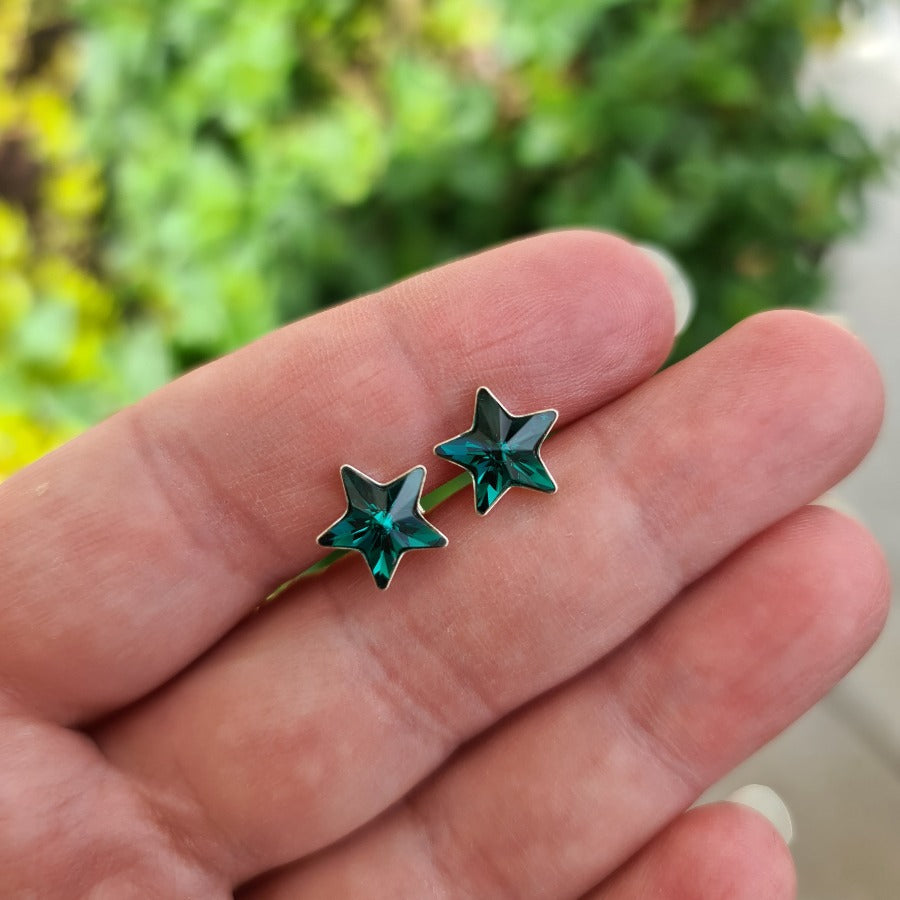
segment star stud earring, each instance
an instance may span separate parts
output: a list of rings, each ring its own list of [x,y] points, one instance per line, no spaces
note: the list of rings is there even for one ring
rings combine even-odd
[[[557,486],[540,457],[540,447],[558,416],[557,411],[550,409],[523,416],[513,416],[485,386],[477,390],[473,424],[470,430],[435,447],[435,454],[468,470],[473,475],[476,511],[480,514],[485,515],[507,490],[513,487],[523,487],[547,493],[556,492]]]
[[[425,466],[417,466],[394,480],[385,484],[375,481],[351,466],[343,465],[340,470],[348,505],[347,513],[316,539],[321,546],[354,550],[362,554],[371,571],[378,588],[385,589],[390,582],[402,554],[410,550],[443,547],[448,544],[448,539],[424,519],[420,501],[426,474]]]

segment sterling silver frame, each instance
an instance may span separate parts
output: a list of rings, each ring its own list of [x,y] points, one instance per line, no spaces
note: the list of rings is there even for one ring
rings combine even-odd
[[[478,397],[481,391],[485,391],[510,418],[518,418],[546,413],[554,413],[554,418],[548,431],[535,446],[535,454],[543,465],[553,485],[553,491],[547,492],[525,485],[511,485],[504,489],[486,511],[482,514],[477,507],[477,497],[475,493],[475,479],[471,472],[463,466],[437,454],[437,448],[453,438],[447,439],[436,444],[433,451],[437,457],[465,471],[472,478],[473,496],[473,502],[477,514],[482,517],[489,514],[512,487],[519,487],[539,493],[556,494],[559,489],[556,481],[543,459],[540,452],[543,445],[555,426],[560,413],[554,408],[547,408],[518,416],[514,414],[503,404],[492,390],[485,385],[481,385],[476,390],[473,408],[472,424],[469,430],[475,426],[478,403]],[[458,437],[467,432],[463,432],[453,437]]]
[[[342,551],[346,553],[357,553],[362,556],[362,552],[356,548],[347,548],[331,547],[320,543],[320,539],[332,529],[350,510],[351,505],[342,474],[345,469],[349,470],[380,487],[384,488],[417,470],[422,470],[423,474],[422,482],[416,502],[416,510],[425,522],[445,541],[441,547],[430,548],[424,547],[407,548],[402,551],[399,558],[384,587],[380,587],[375,583],[377,589],[384,591],[390,586],[399,567],[402,557],[405,553],[420,550],[446,548],[449,544],[449,539],[444,533],[434,526],[432,522],[425,518],[425,512],[421,503],[427,477],[427,467],[421,464],[414,466],[386,482],[380,482],[354,466],[345,463],[340,466],[341,482],[345,495],[347,506],[345,513],[337,519],[317,536],[316,543],[330,551]],[[370,569],[370,576],[374,582],[373,574]]]

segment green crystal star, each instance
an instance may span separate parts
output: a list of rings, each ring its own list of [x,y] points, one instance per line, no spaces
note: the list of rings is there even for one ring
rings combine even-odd
[[[485,515],[510,487],[522,487],[549,493],[555,492],[558,488],[539,455],[540,447],[558,416],[556,410],[546,410],[524,416],[512,416],[486,387],[482,387],[477,391],[473,424],[470,430],[435,447],[436,454],[468,470],[474,478],[475,504],[478,514]]]
[[[377,482],[350,466],[344,465],[340,470],[348,505],[346,514],[318,537],[318,544],[328,547],[355,550],[364,556],[378,588],[387,589],[402,554],[409,550],[447,546],[448,539],[423,518],[420,502],[426,471],[423,466],[417,466],[395,480],[385,484]]]

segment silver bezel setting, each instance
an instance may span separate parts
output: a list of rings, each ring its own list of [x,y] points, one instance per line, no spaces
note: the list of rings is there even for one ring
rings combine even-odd
[[[397,563],[384,586],[378,585],[376,580],[375,585],[378,590],[385,590],[390,586],[399,567],[403,555],[408,552],[430,549],[443,549],[449,545],[449,538],[425,518],[425,512],[421,502],[427,476],[427,467],[421,464],[414,466],[386,482],[380,482],[354,466],[345,463],[340,466],[341,481],[347,503],[347,508],[344,514],[340,516],[328,527],[319,534],[316,539],[317,544],[332,551],[355,552],[363,556],[362,551],[357,548],[343,548],[326,545],[321,543],[321,539],[339,523],[349,513],[352,508],[343,475],[344,470],[348,470],[379,487],[384,488],[418,470],[422,471],[422,481],[419,489],[415,507],[416,511],[426,524],[442,538],[444,543],[437,547],[409,547],[401,550]],[[370,575],[374,576],[370,568]]]
[[[560,413],[554,408],[547,408],[522,415],[515,415],[503,404],[492,390],[485,385],[481,385],[476,390],[473,408],[472,425],[470,430],[475,427],[478,407],[478,397],[482,391],[486,392],[507,416],[511,418],[520,418],[548,413],[553,413],[553,420],[545,435],[538,441],[535,447],[535,454],[544,467],[553,486],[553,491],[544,491],[525,485],[509,485],[501,492],[485,512],[478,511],[474,479],[471,473],[466,467],[439,455],[436,450],[448,440],[452,440],[463,435],[465,431],[453,437],[437,443],[434,447],[433,452],[439,458],[463,470],[472,478],[473,496],[473,504],[478,515],[483,517],[489,514],[512,487],[520,487],[538,493],[554,494],[558,492],[558,485],[540,453],[542,446],[555,426]]]

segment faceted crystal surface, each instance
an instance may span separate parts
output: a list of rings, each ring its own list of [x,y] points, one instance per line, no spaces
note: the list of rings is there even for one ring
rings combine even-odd
[[[468,431],[434,448],[436,454],[468,470],[473,475],[476,510],[484,515],[510,487],[523,487],[544,492],[555,492],[556,485],[539,455],[540,446],[557,418],[556,410],[547,410],[524,416],[512,416],[487,388],[480,388],[477,394],[473,427]]]
[[[430,525],[422,516],[419,505],[425,477],[425,467],[416,467],[390,483],[380,484],[350,466],[342,466],[341,475],[348,503],[347,513],[317,539],[322,546],[355,550],[363,555],[379,588],[386,588],[403,553],[409,550],[447,546],[447,538]]]

